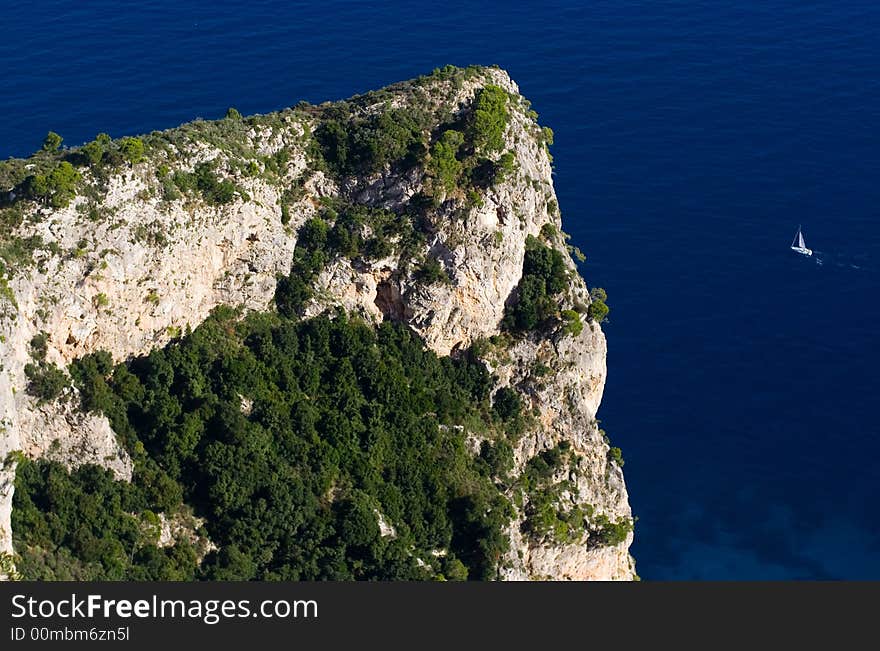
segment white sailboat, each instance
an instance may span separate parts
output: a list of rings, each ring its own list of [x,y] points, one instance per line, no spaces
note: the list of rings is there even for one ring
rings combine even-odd
[[[797,232],[791,246],[791,249],[798,253],[808,256],[812,255],[812,250],[806,247],[803,235],[801,230],[801,226],[799,225]]]

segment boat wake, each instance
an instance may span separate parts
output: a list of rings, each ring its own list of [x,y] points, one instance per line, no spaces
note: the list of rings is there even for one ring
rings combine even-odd
[[[867,254],[859,254],[855,255],[842,253],[830,252],[814,250],[813,254],[813,258],[818,266],[825,266],[843,269],[848,269],[860,271],[877,271],[876,266],[872,264]]]

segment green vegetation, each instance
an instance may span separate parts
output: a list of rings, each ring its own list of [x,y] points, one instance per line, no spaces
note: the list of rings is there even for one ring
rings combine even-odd
[[[66,207],[76,194],[76,186],[81,177],[78,171],[68,161],[60,161],[47,173],[39,173],[28,177],[24,183],[24,193],[29,197],[57,208]]]
[[[464,142],[464,136],[461,132],[450,129],[444,132],[431,149],[431,158],[428,166],[429,170],[446,192],[450,192],[455,189],[462,170],[462,164],[458,157],[459,150]]]
[[[502,387],[497,390],[494,399],[493,408],[496,413],[502,420],[507,421],[511,420],[520,415],[522,408],[522,402],[518,393],[514,390],[508,387]]]
[[[559,230],[553,224],[548,222],[542,225],[540,232],[540,238],[546,242],[552,243],[558,238],[559,234]]]
[[[467,125],[467,134],[470,141],[476,149],[488,153],[502,149],[504,145],[503,135],[509,121],[509,113],[507,108],[508,94],[504,89],[493,85],[488,85],[479,90],[474,102],[473,110]]]
[[[42,145],[42,150],[48,152],[56,152],[61,146],[63,139],[60,135],[53,131],[50,131],[47,135]]]
[[[94,166],[98,165],[102,161],[104,153],[104,149],[101,143],[96,140],[85,144],[80,151],[85,158],[88,165]]]
[[[15,567],[15,559],[13,555],[7,552],[0,552],[0,575],[10,581],[18,581],[22,580],[22,576]]]
[[[624,465],[624,462],[621,449],[618,447],[610,447],[608,453],[607,457],[609,461],[616,463],[621,469]]]
[[[515,158],[513,152],[507,151],[500,156],[498,160],[494,163],[492,184],[503,182],[510,177],[516,167]]]
[[[593,517],[589,531],[591,546],[610,546],[622,543],[633,529],[633,521],[627,518],[621,520],[616,522],[611,521],[605,514],[600,514]]]
[[[36,363],[28,363],[23,370],[28,381],[27,392],[38,399],[39,403],[53,402],[69,384],[69,380],[66,374],[53,363],[41,360]]]
[[[496,160],[485,158],[476,159],[473,157],[466,159],[468,166],[472,168],[470,172],[469,180],[475,188],[488,188],[504,181],[516,168],[515,158],[512,152],[505,152]]]
[[[327,247],[329,228],[326,222],[320,217],[313,217],[300,228],[289,275],[279,277],[275,297],[275,303],[279,313],[292,319],[300,314],[313,294],[313,283],[315,278],[325,265],[329,258]]]
[[[43,361],[45,358],[48,351],[48,345],[49,337],[46,332],[42,331],[33,336],[29,343],[30,345],[30,351],[32,358],[38,361]]]
[[[561,314],[564,324],[564,330],[566,333],[576,337],[576,336],[580,335],[584,327],[578,312],[574,310],[563,310]]]
[[[447,68],[436,70],[432,75],[392,88],[404,92],[407,102],[402,106],[392,107],[389,90],[378,91],[317,109],[320,121],[315,133],[320,161],[335,175],[348,176],[376,173],[389,165],[405,169],[424,162],[428,153],[426,169],[434,181],[434,194],[449,193],[469,183],[484,188],[501,181],[514,170],[514,155],[509,151],[492,161],[493,154],[504,147],[503,136],[509,121],[508,93],[500,87],[489,85],[479,90],[472,104],[459,117],[454,117],[449,107],[436,106],[422,90],[423,85],[439,81],[452,81],[457,88],[463,80],[479,70]]]
[[[204,162],[197,165],[192,173],[178,171],[173,174],[172,179],[175,186],[183,193],[198,191],[209,204],[220,205],[231,202],[234,198],[237,189],[234,183],[228,179],[218,180],[216,173],[216,165],[212,162]]]
[[[420,256],[425,237],[413,227],[413,216],[336,200],[327,200],[320,215],[309,220],[300,228],[290,274],[279,278],[275,301],[280,312],[289,317],[300,315],[313,293],[314,279],[326,265],[338,256],[354,260],[380,259],[396,253],[399,268],[406,268],[410,259]],[[448,281],[448,277],[438,260],[427,259],[423,262],[417,274],[421,281],[428,284],[439,281]]]
[[[593,299],[588,308],[587,315],[593,321],[600,323],[604,321],[609,312],[609,308],[605,302],[597,298],[598,299]]]
[[[37,398],[39,403],[53,402],[69,384],[68,376],[53,363],[46,362],[49,338],[47,333],[41,331],[32,337],[30,343],[30,354],[34,362],[26,365],[24,371],[28,380],[27,393]]]
[[[521,488],[528,496],[525,512],[526,518],[523,524],[523,530],[536,540],[548,539],[561,543],[579,542],[586,530],[586,518],[593,513],[589,508],[572,507],[566,510],[559,507],[563,492],[571,492],[574,485],[567,479],[553,483],[553,477],[558,474],[570,463],[572,455],[569,444],[565,441],[554,447],[543,451],[528,461],[519,482]]]
[[[304,176],[293,180],[290,149],[267,155],[249,134],[253,127],[264,137],[305,146],[314,164],[341,178],[423,165],[431,181],[397,212],[326,198],[299,231],[290,274],[277,280],[276,312],[247,315],[222,307],[194,331],[168,326],[169,345],[119,365],[103,350],[75,360],[65,372],[47,361],[48,342],[44,332],[32,338],[27,391],[41,402],[56,400],[73,380],[82,411],[104,413],[135,464],[132,483],[115,481],[110,473],[90,465],[71,473],[53,462],[20,460],[14,497],[13,534],[21,571],[29,579],[270,580],[361,579],[483,579],[496,577],[513,511],[504,494],[511,490],[526,516],[524,531],[535,539],[608,545],[626,538],[633,523],[613,521],[569,500],[578,458],[564,443],[533,458],[520,477],[513,476],[515,439],[535,422],[536,413],[513,386],[498,388],[474,348],[453,358],[437,358],[407,327],[386,323],[377,329],[340,311],[301,321],[319,273],[334,261],[348,260],[358,269],[391,255],[422,284],[450,281],[439,252],[424,253],[427,210],[447,199],[450,215],[481,202],[481,190],[516,173],[515,153],[503,149],[512,106],[507,91],[491,85],[478,91],[471,106],[445,107],[432,92],[453,92],[478,71],[447,67],[405,85],[317,108],[306,104],[269,116],[244,117],[231,107],[223,120],[195,122],[170,131],[114,141],[104,133],[78,149],[61,149],[60,135],[29,160],[0,163],[0,190],[16,189],[0,206],[4,238],[23,222],[20,196],[61,207],[80,192],[79,215],[99,219],[100,190],[120,168],[150,159],[157,165],[149,196],[201,198],[217,206],[247,195],[232,180],[237,176],[276,184],[282,224],[290,224],[292,207],[303,197]],[[607,316],[604,291],[594,290],[592,305],[565,311],[569,273],[560,232],[548,224],[539,238],[527,237],[522,279],[506,309],[503,334],[480,344],[502,361],[517,334],[555,325],[574,337],[583,331],[582,313],[597,321]],[[187,515],[191,510],[208,523],[196,536],[216,543],[216,551],[187,541],[163,549],[156,544],[159,518]],[[4,241],[0,254],[4,265],[29,260],[40,239]],[[193,142],[219,148],[222,155],[187,172]],[[134,240],[161,245],[159,221],[134,227]],[[534,386],[552,369],[537,361],[522,387]],[[289,128],[313,117],[316,133]],[[158,291],[145,285],[144,301],[160,304]],[[81,241],[67,253],[85,257],[89,243]],[[395,535],[381,535],[380,519],[394,525]],[[619,448],[609,449],[609,461],[622,465]],[[110,300],[99,292],[92,304],[104,309]],[[477,457],[470,450],[471,435],[482,441]],[[83,173],[92,185],[85,187],[75,166],[90,167]],[[552,132],[543,131],[543,143],[552,143]],[[0,272],[0,291],[9,290]]]
[[[143,140],[137,137],[126,137],[121,140],[119,144],[119,150],[125,160],[132,164],[135,164],[143,160],[145,152],[145,146]]]
[[[514,453],[512,445],[507,441],[502,439],[493,442],[489,441],[483,441],[481,445],[479,459],[488,466],[490,476],[506,481],[510,472],[514,465]]]
[[[567,478],[554,482],[553,478],[560,475],[568,476],[566,470],[577,464],[577,458],[566,441],[556,447],[546,450],[529,460],[519,482],[520,489],[529,497],[525,508],[526,519],[523,525],[523,530],[536,540],[549,540],[558,544],[581,543],[586,536],[586,543],[590,548],[621,544],[633,528],[632,520],[625,518],[613,523],[605,514],[596,513],[592,505],[578,505],[563,497],[577,492],[573,482]]]
[[[417,279],[424,284],[429,285],[438,282],[448,283],[450,280],[448,274],[443,266],[438,259],[429,256],[416,272]]]
[[[506,329],[515,332],[525,332],[534,330],[546,324],[558,311],[557,301],[553,298],[567,288],[569,279],[567,269],[561,253],[557,250],[544,245],[531,235],[527,239],[523,267],[523,275],[517,288],[514,302],[508,305],[503,324]]]
[[[43,460],[35,462],[22,459],[18,463],[12,522],[16,550],[18,554],[17,568],[23,577],[32,580],[193,580],[196,566],[196,550],[189,542],[182,542],[164,549],[157,547],[157,518],[147,507],[144,492],[138,486],[113,479],[112,473],[96,466],[85,466],[70,474],[59,463]]]
[[[339,175],[346,176],[375,173],[389,164],[412,165],[422,160],[425,150],[425,135],[432,125],[432,117],[430,112],[413,107],[393,108],[387,105],[377,112],[359,116],[355,106],[348,102],[339,102],[328,107],[323,114],[323,119],[315,133],[323,158],[330,170]]]
[[[487,401],[492,380],[482,364],[466,354],[459,360],[434,356],[406,327],[384,324],[378,330],[342,314],[299,322],[270,314],[254,314],[240,322],[231,310],[221,309],[192,333],[127,365],[114,366],[106,352],[89,355],[70,366],[85,409],[104,412],[135,460],[134,483],[114,482],[102,471],[87,467],[71,475],[48,463],[25,465],[17,475],[13,529],[25,576],[80,576],[118,578],[193,577],[207,579],[418,579],[434,577],[484,579],[493,577],[507,542],[502,532],[513,512],[492,480],[492,474],[505,474],[513,453],[500,441],[476,459],[466,449],[462,427],[491,435],[495,424]],[[160,550],[139,532],[146,513],[176,513],[184,500],[207,519],[207,535],[218,547],[199,567],[189,546]],[[379,535],[377,511],[396,528],[396,537]],[[304,236],[318,241],[326,231],[314,224]],[[243,395],[253,402],[246,414],[238,406]],[[443,559],[430,553],[439,549],[448,551]]]

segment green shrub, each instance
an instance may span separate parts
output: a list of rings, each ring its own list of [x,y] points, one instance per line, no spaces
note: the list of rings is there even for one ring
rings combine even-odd
[[[625,541],[630,532],[634,529],[632,520],[625,518],[616,522],[612,522],[605,514],[600,514],[591,519],[589,532],[591,541],[590,546],[612,546],[620,544]]]
[[[592,301],[589,306],[587,312],[588,317],[593,321],[600,323],[604,321],[609,313],[609,309],[605,302],[597,298]]]
[[[111,471],[88,464],[70,473],[61,464],[45,460],[35,461],[26,460],[17,467],[12,523],[13,535],[19,557],[17,566],[23,576],[33,580],[193,580],[196,566],[196,551],[191,543],[183,541],[164,549],[155,546],[156,518],[145,509],[141,491],[127,482],[115,481]]]
[[[499,159],[495,162],[493,178],[493,184],[501,183],[508,179],[517,166],[513,152],[507,151],[499,157]]]
[[[503,136],[509,119],[509,113],[507,108],[508,94],[504,89],[493,85],[488,85],[478,92],[473,103],[472,111],[468,121],[467,135],[469,141],[476,150],[488,153],[499,150],[504,146]]]
[[[196,189],[196,178],[194,174],[181,171],[175,171],[172,176],[174,185],[182,192],[185,193],[192,191]]]
[[[562,254],[557,250],[546,246],[532,236],[527,236],[522,279],[517,287],[513,302],[508,304],[503,324],[507,330],[522,332],[531,331],[546,323],[556,313],[557,307],[554,297],[568,286],[568,273]]]
[[[426,112],[410,107],[391,108],[387,105],[380,111],[364,116],[354,115],[355,109],[350,103],[340,102],[326,110],[324,118],[314,133],[324,159],[332,171],[339,175],[372,174],[391,164],[414,164],[422,160],[425,152],[424,138],[432,120]]]
[[[624,465],[624,461],[622,457],[622,450],[618,447],[610,447],[608,451],[607,457],[609,461],[616,463],[621,469]]]
[[[548,222],[541,226],[540,235],[542,239],[548,242],[552,242],[556,240],[558,236],[559,232],[555,225]]]
[[[443,569],[443,577],[449,581],[465,581],[468,577],[468,568],[457,558],[452,557],[444,560]]]
[[[56,208],[65,208],[76,195],[76,187],[81,177],[78,171],[67,161],[61,161],[54,166],[48,174],[39,173],[28,177],[25,181],[25,194],[31,198],[42,201]]]
[[[440,183],[447,193],[455,189],[462,170],[462,163],[457,157],[460,148],[464,141],[464,136],[461,132],[450,129],[444,132],[431,149],[431,156],[428,168],[431,173]]]
[[[590,295],[591,299],[595,300],[599,300],[603,302],[607,302],[607,293],[603,288],[599,287],[595,287],[590,290]]]
[[[425,285],[430,285],[437,282],[441,282],[448,283],[450,280],[447,272],[439,260],[433,257],[429,257],[422,263],[416,273],[416,278]]]
[[[88,165],[95,166],[101,163],[104,153],[104,146],[96,140],[94,140],[82,146],[80,151]]]
[[[329,258],[328,249],[329,225],[321,217],[314,217],[306,221],[300,228],[289,275],[278,277],[275,295],[275,305],[279,312],[290,319],[299,315],[313,295],[313,281],[324,267]]]
[[[49,337],[47,333],[41,331],[35,335],[30,341],[30,351],[32,358],[38,361],[41,361],[45,359],[48,349],[48,345]]]
[[[42,150],[48,152],[56,152],[61,146],[63,139],[60,135],[53,131],[49,131],[42,145]]]
[[[510,443],[503,439],[494,442],[486,441],[482,442],[480,450],[480,458],[488,465],[490,476],[506,479],[510,471],[514,465],[514,453],[513,448]]]
[[[493,409],[498,416],[504,421],[509,421],[519,416],[522,409],[522,401],[517,391],[508,387],[502,387],[497,390],[493,402]]]
[[[68,378],[65,373],[54,364],[42,361],[36,364],[30,363],[26,365],[24,371],[26,377],[29,381],[27,388],[27,392],[38,399],[42,403],[54,401],[69,384]]]
[[[576,336],[580,335],[583,329],[583,324],[577,311],[573,310],[563,310],[561,314],[564,322],[564,330],[566,333],[576,337]]]
[[[502,182],[507,179],[516,167],[515,156],[510,152],[506,152],[495,161],[488,158],[479,158],[473,166],[470,173],[470,179],[473,185],[479,188],[488,188]]]
[[[140,163],[144,158],[145,152],[145,146],[143,140],[137,137],[125,137],[119,143],[119,150],[125,160],[132,164]]]
[[[192,173],[177,171],[173,174],[173,183],[181,192],[186,193],[198,190],[207,202],[214,205],[222,205],[230,202],[234,199],[237,189],[234,183],[227,179],[219,181],[215,172],[215,163],[210,161],[197,164]]]

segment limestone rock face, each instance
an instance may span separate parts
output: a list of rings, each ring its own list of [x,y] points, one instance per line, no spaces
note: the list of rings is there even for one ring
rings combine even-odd
[[[136,164],[110,177],[100,198],[101,219],[89,218],[89,199],[80,195],[65,209],[35,208],[18,229],[21,237],[39,236],[46,248],[35,251],[32,264],[11,274],[7,281],[15,302],[0,298],[0,426],[0,462],[15,449],[30,457],[48,456],[70,465],[101,463],[123,480],[131,477],[131,462],[103,416],[79,414],[75,389],[70,388],[52,405],[40,404],[26,392],[25,365],[31,361],[30,340],[41,331],[49,336],[47,360],[63,367],[84,354],[106,349],[117,362],[149,351],[203,321],[218,304],[262,311],[271,307],[278,274],[289,273],[299,227],[317,211],[322,197],[340,196],[375,207],[397,210],[425,188],[425,174],[418,169],[395,173],[389,167],[375,175],[336,182],[309,164],[308,141],[312,124],[307,114],[287,113],[276,128],[251,128],[246,146],[266,157],[286,151],[280,185],[240,171],[229,152],[207,142],[191,143],[176,153],[190,171],[201,161],[214,161],[243,191],[222,207],[191,198],[163,200],[156,194],[157,160]],[[440,80],[430,92],[457,113],[487,84],[499,85],[511,94],[510,120],[504,136],[506,150],[514,155],[514,172],[472,201],[451,197],[429,209],[424,226],[428,241],[424,253],[438,259],[450,281],[427,285],[392,258],[355,265],[347,260],[332,261],[317,277],[315,297],[306,315],[339,306],[377,323],[386,317],[406,322],[440,355],[453,354],[500,332],[505,307],[521,278],[527,237],[540,235],[545,224],[561,230],[549,156],[527,104],[504,71],[483,69],[456,86]],[[537,415],[537,423],[515,445],[516,472],[535,455],[566,440],[580,460],[567,498],[616,520],[631,517],[622,471],[608,456],[608,443],[595,423],[606,377],[606,342],[598,323],[586,323],[581,334],[512,340],[503,355],[484,356],[500,385],[516,388]],[[635,566],[628,552],[633,535],[616,545],[538,542],[523,533],[518,520],[510,529],[511,551],[503,564],[502,579],[633,579]],[[0,464],[0,551],[11,552],[10,513],[15,463]],[[585,306],[591,299],[566,251],[572,278],[570,295]],[[284,200],[283,187],[296,184],[301,188],[295,200]],[[552,370],[537,382],[533,372],[537,362]],[[559,235],[549,243],[565,253],[564,241]],[[403,92],[392,103],[409,101]]]

